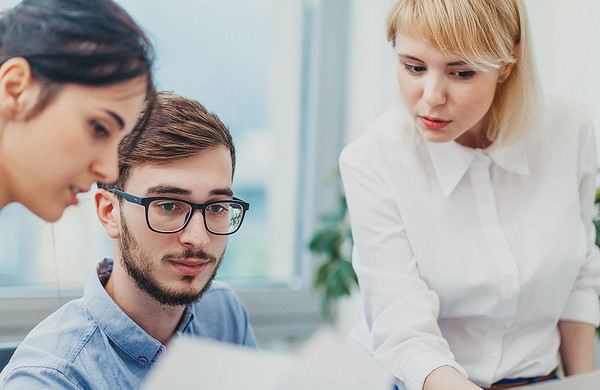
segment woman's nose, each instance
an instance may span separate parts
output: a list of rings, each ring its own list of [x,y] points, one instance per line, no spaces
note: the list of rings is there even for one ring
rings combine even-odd
[[[115,182],[118,178],[119,171],[118,166],[118,154],[117,150],[112,151],[104,153],[97,159],[92,163],[91,172],[96,176],[96,180],[100,182],[107,183],[111,183]]]
[[[430,75],[425,82],[424,94],[423,98],[426,104],[430,106],[435,106],[443,104],[446,102],[446,80],[442,76],[436,75]]]

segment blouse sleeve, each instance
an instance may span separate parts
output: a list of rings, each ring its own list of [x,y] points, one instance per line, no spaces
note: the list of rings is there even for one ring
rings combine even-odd
[[[371,337],[371,346],[375,359],[403,382],[408,389],[421,390],[425,379],[436,368],[446,365],[454,367],[466,377],[466,372],[456,362],[447,342],[443,337],[437,323],[440,305],[438,297],[420,277],[419,272],[396,200],[391,194],[386,181],[390,179],[390,172],[386,173],[385,165],[380,158],[376,140],[363,138],[345,148],[340,157],[340,170],[346,194],[355,245],[353,257],[353,265],[359,280],[366,318]]]
[[[591,118],[581,124],[578,132],[579,136],[578,170],[579,174],[579,190],[581,213],[582,220],[586,228],[587,238],[587,252],[585,261],[582,266],[561,316],[561,320],[567,320],[588,323],[598,326],[600,322],[600,306],[599,302],[600,286],[600,252],[595,244],[596,232],[593,220],[596,210],[594,203],[596,188],[596,177],[597,169],[595,152],[596,146]]]

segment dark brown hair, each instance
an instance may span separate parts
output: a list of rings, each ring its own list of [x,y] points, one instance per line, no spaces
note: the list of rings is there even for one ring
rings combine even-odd
[[[180,160],[198,155],[202,151],[213,149],[219,146],[225,146],[230,151],[232,162],[232,173],[235,169],[235,148],[229,130],[216,115],[208,111],[197,101],[189,99],[168,92],[161,92],[157,95],[145,124],[137,125],[144,128],[136,129],[122,141],[119,147],[119,176],[116,182],[111,185],[97,183],[102,188],[115,188],[123,190],[132,169],[141,165],[158,165]],[[135,137],[135,133],[144,134],[140,137]]]
[[[73,83],[94,86],[108,85],[142,76],[147,77],[147,97],[149,101],[153,100],[154,90],[151,73],[154,57],[152,45],[142,30],[121,7],[111,0],[24,0],[16,6],[4,12],[0,18],[0,65],[12,57],[24,57],[29,63],[34,79],[42,84],[42,93],[36,105],[28,115],[33,116],[44,108],[58,92],[64,83]]]

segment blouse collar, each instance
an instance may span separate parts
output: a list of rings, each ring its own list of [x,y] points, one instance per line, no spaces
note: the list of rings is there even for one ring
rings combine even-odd
[[[521,143],[500,147],[493,145],[486,149],[475,149],[463,146],[454,141],[443,143],[436,143],[423,139],[432,162],[435,172],[444,194],[447,198],[451,194],[474,160],[478,157],[488,158],[501,168],[509,172],[521,175],[528,175],[530,172],[526,152],[523,144]]]

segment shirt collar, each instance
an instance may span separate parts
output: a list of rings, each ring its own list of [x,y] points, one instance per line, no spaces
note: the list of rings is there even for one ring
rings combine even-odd
[[[194,311],[192,310],[190,305],[186,306],[186,307],[182,316],[182,319],[176,331],[176,334],[179,335],[186,333],[189,333],[190,329],[189,326],[192,322],[194,319]]]
[[[475,158],[479,155],[487,155],[493,162],[506,171],[522,175],[529,175],[529,168],[525,149],[522,143],[515,144],[501,147],[491,146],[485,150],[469,148],[461,145],[454,141],[443,143],[439,143],[431,142],[423,138],[427,150],[430,156],[435,172],[444,194],[447,198],[451,194],[470,166]]]
[[[106,259],[99,265],[98,270],[93,271],[84,288],[84,299],[91,315],[98,326],[109,339],[134,359],[144,366],[154,360],[163,348],[162,344],[147,333],[129,317],[124,313],[108,294],[101,283],[99,278],[98,271],[106,272],[106,262],[110,262],[109,266],[112,270],[112,259]]]

